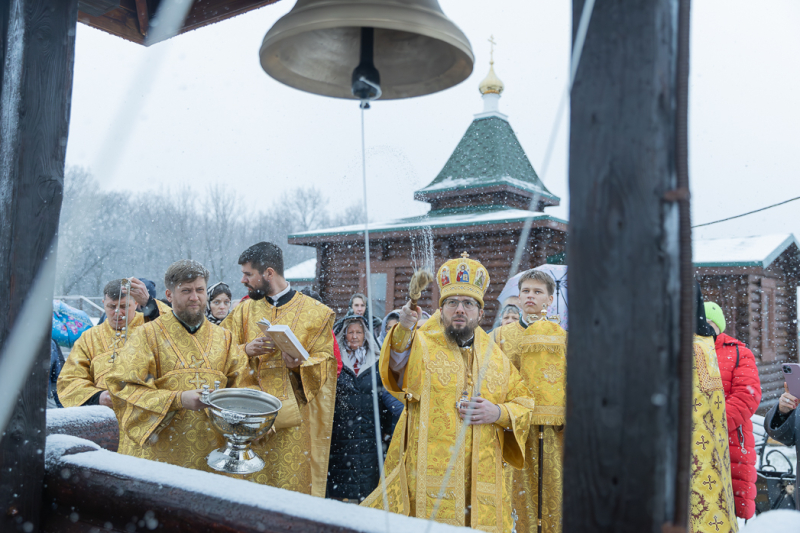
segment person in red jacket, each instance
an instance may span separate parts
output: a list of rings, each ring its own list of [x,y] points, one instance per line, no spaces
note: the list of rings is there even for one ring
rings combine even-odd
[[[760,404],[762,393],[758,371],[754,355],[743,343],[724,333],[726,322],[721,308],[714,302],[704,303],[707,320],[716,332],[715,347],[724,388],[732,477],[736,515],[747,520],[755,514],[756,480],[756,455],[751,418]]]

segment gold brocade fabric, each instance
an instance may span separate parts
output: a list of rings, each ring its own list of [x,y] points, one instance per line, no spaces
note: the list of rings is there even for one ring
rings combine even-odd
[[[283,427],[263,442],[254,444],[253,448],[266,463],[265,469],[246,478],[259,483],[321,497],[325,496],[331,435],[335,402],[337,366],[333,353],[333,311],[319,302],[297,292],[290,301],[277,308],[265,300],[246,300],[236,307],[220,326],[232,331],[234,342],[239,344],[243,353],[245,344],[263,335],[256,323],[264,317],[274,325],[288,325],[310,356],[299,368],[299,373],[286,368],[280,351],[250,359],[250,364],[254,371],[261,390],[278,397],[283,403],[282,414],[290,425]]]
[[[534,403],[518,372],[499,348],[481,328],[476,328],[473,348],[464,352],[446,338],[437,312],[416,332],[412,343],[402,388],[398,386],[389,368],[391,339],[384,343],[380,363],[381,376],[386,389],[398,398],[405,400],[407,406],[396,427],[385,463],[390,511],[416,517],[429,518],[436,503],[462,422],[455,407],[469,378],[468,358],[472,358],[472,371],[476,388],[478,371],[482,373],[480,395],[502,407],[501,424],[470,426],[466,434],[466,444],[461,446],[435,520],[458,526],[467,526],[484,531],[505,532],[512,530],[510,498],[504,479],[504,471],[510,467],[521,468],[524,464],[524,449]],[[378,487],[361,505],[383,509],[382,489]],[[403,445],[407,438],[408,446],[404,454]],[[473,397],[479,391],[468,391]],[[389,336],[398,331],[395,326]],[[410,434],[406,435],[407,422]]]
[[[509,472],[507,481],[511,485],[512,503],[518,515],[517,531],[521,533],[538,530],[538,488],[540,461],[539,452],[539,436],[543,435],[544,457],[542,475],[542,530],[546,533],[560,533],[562,529],[563,451],[566,397],[566,331],[557,324],[549,321],[536,321],[524,328],[518,321],[499,328],[492,333],[496,341],[520,373],[533,394],[536,404],[532,418],[530,431],[526,445],[526,463],[524,469]]]
[[[203,325],[191,335],[171,312],[136,329],[117,358],[106,378],[120,429],[119,453],[206,471],[213,471],[206,465],[206,457],[213,450],[222,446],[224,441],[211,427],[204,413],[183,409],[180,402],[181,391],[200,389],[202,385],[209,385],[213,390],[215,381],[220,381],[220,388],[248,387],[255,388],[256,384],[247,364],[247,358],[232,341],[230,333],[204,320]]]
[[[75,343],[58,377],[57,387],[59,399],[65,407],[73,407],[82,405],[97,393],[107,390],[106,375],[112,367],[110,360],[116,343],[118,353],[122,350],[128,338],[117,337],[117,331],[112,328],[110,321],[106,321],[85,331]],[[126,336],[131,334],[135,329],[144,324],[144,319],[141,313],[136,313],[133,319],[127,326]]]
[[[728,441],[724,392],[712,337],[694,336],[693,391],[692,432],[692,460],[690,476],[690,533],[732,533],[738,531],[738,523],[735,512]]]

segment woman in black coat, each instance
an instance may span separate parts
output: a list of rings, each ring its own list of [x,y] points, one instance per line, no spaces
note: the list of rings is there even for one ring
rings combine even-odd
[[[369,333],[366,320],[361,315],[346,318],[337,339],[341,350],[343,368],[337,382],[336,399],[331,442],[327,490],[327,498],[357,503],[363,501],[380,483],[378,450],[376,440],[371,369],[374,365],[376,373],[379,352],[373,338],[368,342]],[[391,427],[391,415],[381,399],[382,386],[380,376],[377,375],[381,432],[382,440]],[[381,462],[388,445],[387,440],[381,450]]]
[[[775,440],[787,446],[795,446],[798,456],[800,456],[800,416],[797,409],[800,404],[800,399],[789,393],[786,383],[784,383],[785,392],[780,398],[778,403],[769,410],[765,417],[764,426],[768,435]],[[794,493],[795,509],[800,509],[800,476],[796,476]],[[800,465],[796,464],[794,468],[795,474]]]

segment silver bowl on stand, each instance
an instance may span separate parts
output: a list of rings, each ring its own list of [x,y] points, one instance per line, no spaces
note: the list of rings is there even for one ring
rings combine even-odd
[[[215,382],[215,390],[209,393],[208,386],[203,386],[201,400],[206,406],[204,410],[213,428],[225,438],[225,446],[211,452],[207,458],[207,463],[212,469],[229,474],[251,474],[263,469],[265,462],[249,448],[252,442],[266,434],[272,427],[283,404],[278,398],[259,390],[241,388],[219,389],[219,382]]]

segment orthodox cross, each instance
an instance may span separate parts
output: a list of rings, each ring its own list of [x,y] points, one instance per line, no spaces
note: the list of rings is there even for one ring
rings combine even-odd
[[[716,531],[720,531],[719,526],[723,524],[723,522],[719,521],[718,517],[714,514],[714,521],[708,523],[708,525],[713,526],[714,526]]]
[[[489,43],[490,41],[490,64],[494,65],[493,64],[493,51],[494,45],[497,43],[494,41],[493,34],[488,40]]]
[[[194,385],[196,389],[200,389],[203,384],[207,384],[208,382],[205,378],[201,378],[197,371],[194,378],[189,380],[189,383]],[[192,368],[198,369],[203,363],[203,358],[199,359],[194,355],[192,355],[192,364],[188,365]]]
[[[705,440],[704,436],[701,436],[701,440],[695,443],[698,445],[702,446],[704,452],[706,450],[706,446],[711,443],[710,442]]]
[[[462,252],[461,257],[465,259],[469,258],[469,254],[465,251],[466,252]]]
[[[711,490],[713,486],[713,485],[717,483],[716,480],[712,480],[710,475],[707,475],[708,479],[707,481],[703,481],[702,484],[707,485],[708,485],[708,490]]]

